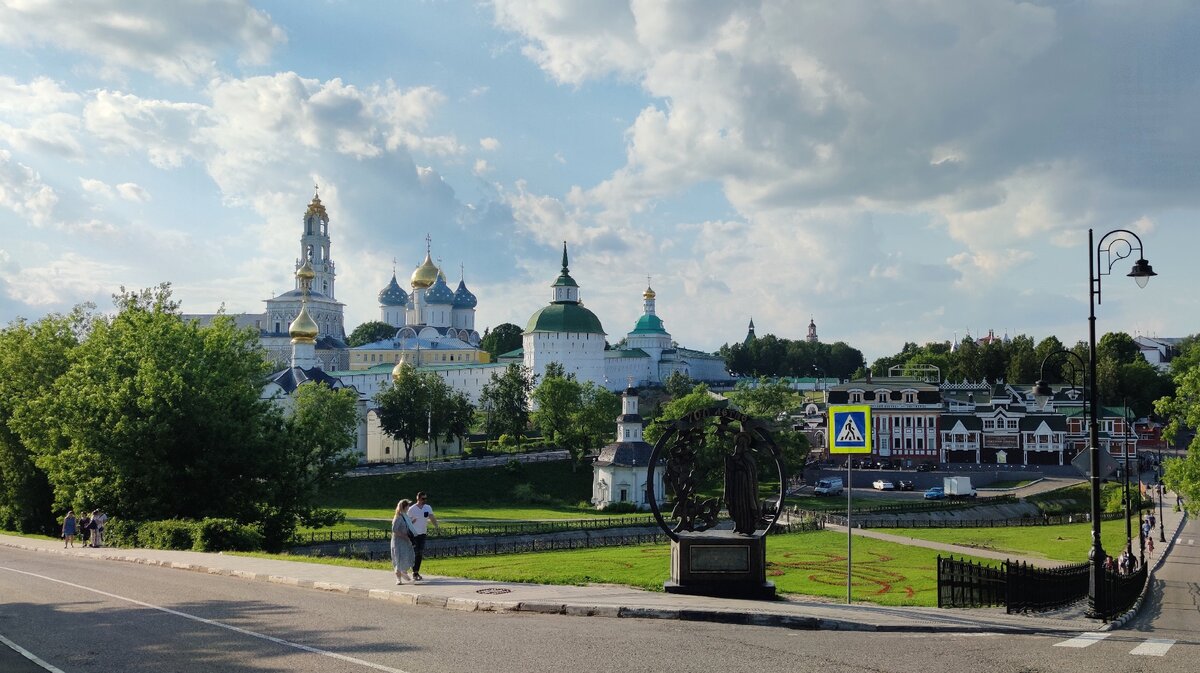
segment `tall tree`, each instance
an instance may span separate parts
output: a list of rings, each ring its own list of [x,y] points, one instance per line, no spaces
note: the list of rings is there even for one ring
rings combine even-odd
[[[487,411],[489,419],[488,435],[508,434],[519,439],[524,437],[528,427],[530,418],[529,397],[537,379],[528,368],[520,364],[513,363],[507,366],[502,373],[493,373],[488,383],[483,386],[480,397],[480,406]]]
[[[431,382],[428,377],[440,378],[435,374],[418,372],[410,365],[404,363],[395,379],[376,394],[374,400],[382,431],[393,438],[400,440],[404,447],[406,463],[411,462],[411,455],[414,444],[418,441],[428,439],[431,422]]]
[[[68,369],[71,354],[78,345],[78,335],[85,332],[89,307],[80,307],[69,315],[52,314],[34,323],[16,321],[0,332],[0,528],[46,534],[55,533],[56,520],[52,510],[53,493],[45,471],[35,464],[35,456],[17,430],[16,415],[35,398],[52,389],[57,378]]]
[[[397,333],[397,328],[382,321],[369,321],[361,324],[356,327],[349,336],[347,342],[350,347],[357,347],[393,337]]]
[[[517,325],[510,323],[502,323],[486,333],[482,339],[481,348],[491,354],[493,360],[500,355],[522,347],[522,329]]]
[[[1176,388],[1174,395],[1159,399],[1155,404],[1155,412],[1168,421],[1163,435],[1169,441],[1175,441],[1184,434],[1185,428],[1200,428],[1200,343],[1194,334],[1182,343],[1180,355],[1173,360],[1171,370]],[[1200,514],[1200,435],[1193,434],[1185,457],[1167,460],[1164,481],[1168,487],[1183,497],[1184,506],[1191,515]]]
[[[572,378],[551,374],[548,368],[547,374],[533,391],[532,396],[537,408],[530,418],[544,436],[569,453],[576,468],[589,451],[603,444],[605,439],[611,435],[615,420],[620,411],[619,397],[591,382],[581,383]]]

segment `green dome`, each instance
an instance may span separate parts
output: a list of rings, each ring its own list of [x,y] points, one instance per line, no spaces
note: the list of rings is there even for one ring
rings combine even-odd
[[[662,334],[666,333],[662,320],[655,315],[651,314],[645,314],[640,317],[631,333],[642,334],[649,333]]]
[[[541,309],[531,316],[524,333],[545,332],[565,332],[605,334],[599,319],[589,310],[574,302],[553,303]]]

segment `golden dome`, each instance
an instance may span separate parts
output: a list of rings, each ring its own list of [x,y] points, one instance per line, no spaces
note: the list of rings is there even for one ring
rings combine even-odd
[[[643,296],[644,299],[655,299],[656,295],[655,291],[650,287],[648,286],[646,290],[644,291]]]
[[[424,289],[429,287],[435,283],[439,275],[440,271],[432,261],[428,250],[426,257],[423,263],[414,270],[410,280],[412,289]]]
[[[308,313],[306,306],[302,305],[300,312],[296,318],[289,327],[289,333],[292,338],[292,344],[310,344],[314,343],[319,332],[318,326]]]
[[[412,370],[412,366],[409,361],[409,357],[408,353],[401,353],[398,361],[391,373],[393,382],[397,382],[401,380],[408,370]]]
[[[309,260],[306,260],[302,266],[296,271],[296,278],[303,280],[311,280],[315,278],[315,272]]]

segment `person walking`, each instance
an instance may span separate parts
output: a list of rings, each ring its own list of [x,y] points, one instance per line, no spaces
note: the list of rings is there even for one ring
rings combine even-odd
[[[82,540],[81,545],[87,547],[91,546],[92,536],[94,529],[94,525],[92,521],[91,515],[85,512],[85,515],[83,519],[79,520],[78,526]]]
[[[392,563],[396,577],[396,583],[400,584],[411,579],[407,572],[414,564],[415,557],[412,536],[412,529],[407,512],[411,502],[403,498],[396,507],[392,521],[392,532],[390,550]]]
[[[68,510],[63,523],[62,534],[64,541],[64,548],[69,547],[74,547],[74,539],[77,529],[77,522],[73,510]]]
[[[94,528],[92,546],[98,548],[103,546],[103,533],[104,527],[108,519],[107,515],[101,509],[95,509],[92,514],[92,521]]]
[[[416,500],[408,510],[407,514],[413,530],[413,545],[415,556],[415,561],[413,567],[413,578],[415,582],[423,579],[420,573],[423,557],[423,553],[427,536],[428,525],[431,521],[435,527],[441,528],[431,507],[427,502],[427,493],[422,491],[417,493]]]

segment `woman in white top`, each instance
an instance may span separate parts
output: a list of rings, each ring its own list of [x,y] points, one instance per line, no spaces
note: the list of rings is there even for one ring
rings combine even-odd
[[[396,508],[392,522],[392,532],[390,549],[391,558],[398,584],[412,580],[406,572],[414,565],[415,555],[412,543],[412,530],[407,514],[410,504],[410,500],[404,499],[399,502]]]

